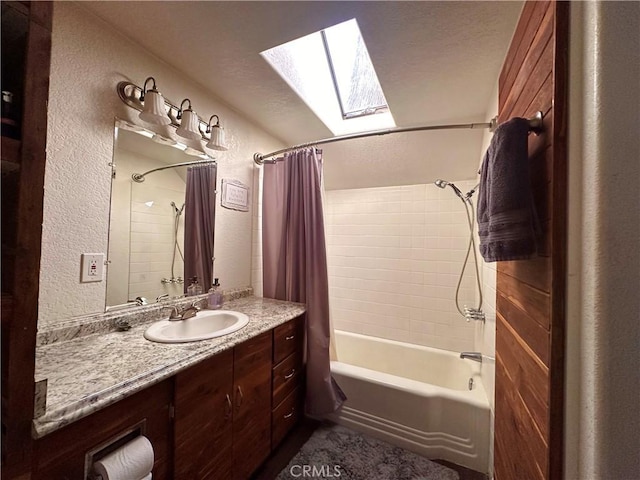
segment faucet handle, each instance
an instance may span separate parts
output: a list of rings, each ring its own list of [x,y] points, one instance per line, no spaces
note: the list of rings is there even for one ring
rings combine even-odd
[[[160,309],[162,310],[166,310],[167,309],[171,311],[169,317],[170,321],[172,319],[180,319],[181,315],[178,310],[177,306],[173,305],[167,305],[169,306],[164,306]]]

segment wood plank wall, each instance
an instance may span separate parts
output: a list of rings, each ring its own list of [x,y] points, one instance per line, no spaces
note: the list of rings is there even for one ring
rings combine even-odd
[[[531,117],[537,110],[544,113],[544,133],[539,136],[531,134],[529,138],[530,175],[535,205],[543,233],[538,243],[538,254],[533,259],[499,263],[497,278],[495,463],[495,480],[529,479],[558,479],[562,477],[563,459],[564,357],[564,319],[566,235],[566,96],[568,24],[568,2],[529,1],[525,4],[499,78],[499,123],[516,116]]]
[[[32,449],[31,428],[34,409],[34,392],[35,350],[37,330],[44,182],[46,157],[47,109],[48,100],[53,3],[44,1],[29,2],[7,2],[12,8],[25,9],[28,5],[29,25],[26,55],[21,158],[17,212],[16,252],[12,287],[10,291],[14,294],[12,314],[6,323],[3,317],[2,348],[3,361],[2,410],[2,473],[5,478],[27,478],[31,465],[31,453]]]

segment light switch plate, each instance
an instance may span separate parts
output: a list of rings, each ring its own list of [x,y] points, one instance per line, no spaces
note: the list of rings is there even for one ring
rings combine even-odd
[[[81,255],[81,283],[96,282],[100,282],[103,280],[104,260],[104,253],[85,253]]]

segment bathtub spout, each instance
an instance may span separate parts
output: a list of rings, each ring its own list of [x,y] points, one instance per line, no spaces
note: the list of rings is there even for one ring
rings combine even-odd
[[[469,359],[478,362],[482,363],[482,354],[479,352],[463,352],[460,354],[460,358],[465,359]]]

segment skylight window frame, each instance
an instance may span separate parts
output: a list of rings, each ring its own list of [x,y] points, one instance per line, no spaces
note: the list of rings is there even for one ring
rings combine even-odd
[[[262,57],[334,135],[344,135],[396,127],[394,119],[371,60],[369,53],[355,18],[353,20],[359,40],[364,48],[359,57],[356,48],[351,52],[342,52],[339,38],[334,39],[331,26],[260,52]],[[368,67],[349,69],[349,56],[362,59],[366,56]],[[334,47],[335,56],[328,57],[322,33],[327,30],[326,44]],[[329,59],[336,61],[337,75],[333,79]],[[350,88],[350,84],[370,83],[368,88]],[[372,87],[368,76],[371,71],[377,84]],[[386,107],[369,107],[384,101]],[[345,92],[345,97],[341,97],[337,91],[342,87]],[[354,110],[343,115],[344,109],[350,106]],[[340,75],[344,66],[346,75]],[[357,110],[367,108],[363,111]]]
[[[334,63],[326,34],[326,28],[319,31],[321,37],[331,77],[343,120],[347,120],[381,113],[389,112],[388,104],[374,106],[370,106],[364,109],[349,112],[345,112],[343,100],[338,83]],[[376,74],[376,81],[384,97],[384,94],[379,83],[379,80]],[[359,28],[356,20],[356,27],[359,32]]]

